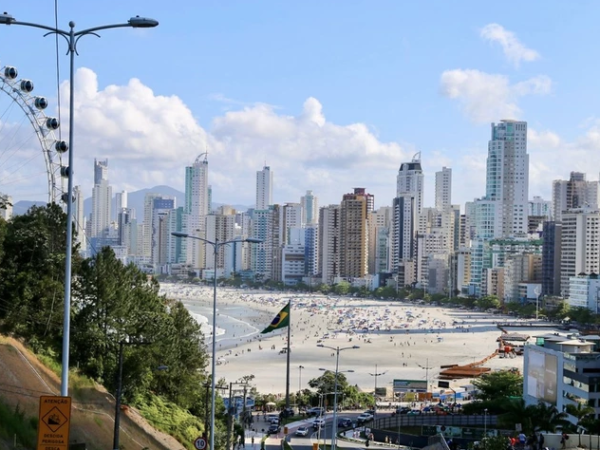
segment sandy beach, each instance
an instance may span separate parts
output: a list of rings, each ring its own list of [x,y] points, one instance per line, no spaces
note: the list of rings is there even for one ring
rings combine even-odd
[[[335,370],[335,351],[318,345],[343,348],[357,346],[340,352],[339,371],[351,370],[355,372],[345,374],[349,382],[367,391],[372,391],[375,383],[374,373],[385,373],[377,377],[377,386],[391,388],[394,379],[424,380],[429,377],[430,388],[436,389],[440,366],[452,364],[467,364],[482,360],[492,354],[498,347],[496,340],[501,333],[496,324],[507,317],[465,310],[413,304],[408,302],[330,297],[324,295],[263,292],[219,288],[218,295],[217,337],[218,355],[217,377],[233,382],[246,375],[255,375],[253,382],[261,393],[285,393],[286,367],[286,354],[280,351],[286,347],[287,329],[266,334],[259,334],[291,299],[291,373],[290,388],[292,392],[308,387],[308,381],[323,374],[320,368]],[[191,312],[196,311],[212,320],[212,288],[178,284],[162,284],[161,291],[170,298],[181,300]],[[521,355],[511,360],[495,356],[483,365],[493,369],[516,368],[522,371],[523,363]],[[457,387],[469,384],[469,379],[451,380],[451,385]],[[204,319],[203,329],[209,343],[211,338],[210,328]],[[533,330],[525,328],[510,331],[524,331],[531,335]],[[533,334],[542,334],[548,330],[537,329]]]

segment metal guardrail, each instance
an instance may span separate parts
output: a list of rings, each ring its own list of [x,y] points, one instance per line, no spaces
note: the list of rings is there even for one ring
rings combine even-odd
[[[399,414],[392,417],[388,417],[377,419],[371,426],[377,429],[390,429],[414,426],[433,425],[460,426],[493,426],[497,425],[498,418],[494,415],[444,415],[428,414],[406,415]]]

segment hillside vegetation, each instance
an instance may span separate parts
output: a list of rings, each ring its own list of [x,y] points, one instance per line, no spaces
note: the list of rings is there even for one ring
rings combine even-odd
[[[203,431],[205,404],[211,400],[202,387],[209,380],[206,371],[207,357],[200,327],[183,305],[160,296],[158,283],[132,265],[124,265],[108,247],[99,249],[94,257],[82,260],[74,249],[72,286],[70,368],[78,368],[70,380],[69,392],[78,400],[76,416],[89,417],[89,424],[110,433],[113,428],[98,417],[115,414],[106,405],[114,401],[108,392],[116,392],[120,346],[123,350],[123,403],[147,412],[155,421],[155,425],[176,436],[191,447],[191,435]],[[66,216],[56,204],[33,208],[25,215],[19,216],[8,222],[0,219],[0,332],[15,339],[0,345],[0,396],[5,397],[16,387],[22,389],[7,404],[14,410],[28,418],[37,416],[36,404],[38,395],[58,393],[56,373],[60,373],[60,360],[63,326],[64,262],[66,234]],[[14,371],[13,363],[22,358],[27,359],[38,374],[31,375],[31,386],[19,385],[23,370]],[[21,341],[53,370],[44,368],[37,358],[22,356],[25,351]],[[216,437],[221,436],[222,423],[218,423]],[[177,423],[171,422],[171,416],[178,416]],[[183,413],[172,414],[176,410]]]

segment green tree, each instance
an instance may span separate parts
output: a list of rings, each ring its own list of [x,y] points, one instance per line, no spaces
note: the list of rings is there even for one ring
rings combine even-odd
[[[559,428],[565,427],[569,425],[567,418],[567,414],[563,412],[559,412],[554,405],[549,405],[542,401],[540,401],[536,406],[534,422],[534,426],[536,429],[550,433],[554,433]]]
[[[499,299],[495,296],[486,296],[479,298],[475,303],[476,306],[484,310],[491,309],[496,309],[500,307],[500,303]]]
[[[325,395],[328,404],[333,405],[335,386],[335,372],[327,370],[319,377],[309,380],[308,385],[312,388],[317,390],[317,394]],[[348,389],[348,382],[344,373],[338,373],[338,393],[342,393],[345,394]]]
[[[342,280],[334,286],[334,292],[338,295],[346,295],[350,292],[351,287],[350,283],[347,282]]]
[[[504,371],[491,372],[472,382],[478,388],[477,399],[483,401],[494,401],[506,399],[512,397],[521,397],[523,394],[523,378],[518,372],[506,370]]]
[[[504,413],[499,416],[499,425],[507,429],[516,429],[516,424],[520,424],[524,433],[529,434],[533,432],[533,421],[536,415],[536,405],[526,405],[525,401],[521,398],[510,398],[503,404]]]

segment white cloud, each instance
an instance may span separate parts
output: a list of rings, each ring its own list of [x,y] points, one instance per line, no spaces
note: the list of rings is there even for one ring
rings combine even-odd
[[[321,103],[315,98],[308,98],[297,115],[283,114],[271,105],[257,104],[226,112],[215,118],[207,130],[199,125],[190,110],[177,96],[158,96],[140,81],[134,78],[126,85],[100,88],[95,73],[88,69],[78,69],[76,76],[75,92],[76,124],[75,134],[76,184],[82,184],[86,196],[90,196],[93,180],[93,158],[109,158],[109,179],[114,188],[132,190],[164,184],[183,190],[185,166],[191,164],[207,147],[210,172],[209,178],[215,201],[227,201],[250,205],[254,203],[256,171],[261,169],[265,161],[273,169],[276,187],[275,202],[298,201],[306,189],[313,189],[323,202],[339,202],[343,194],[361,185],[376,195],[376,203],[388,204],[395,193],[395,173],[407,154],[399,144],[382,142],[362,123],[340,125],[327,121]],[[68,83],[61,86],[68,105]]]
[[[456,69],[443,72],[440,79],[440,86],[442,94],[448,98],[455,99],[459,101],[465,114],[472,120],[476,122],[488,122],[500,119],[515,119],[520,116],[521,111],[517,103],[519,97],[531,94],[543,95],[550,92],[552,83],[549,77],[542,75],[517,83],[511,84],[507,76],[496,74],[491,74],[471,69]]]
[[[480,31],[480,36],[486,40],[500,45],[506,58],[513,64],[518,67],[521,61],[529,62],[534,61],[541,57],[537,51],[528,48],[519,41],[514,33],[495,23],[491,23],[483,27]]]

